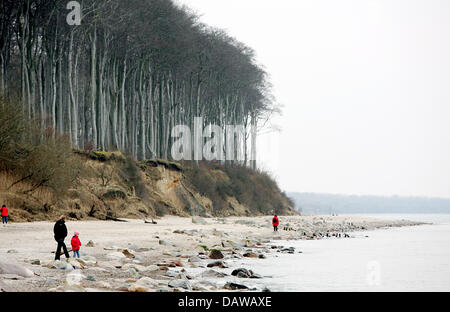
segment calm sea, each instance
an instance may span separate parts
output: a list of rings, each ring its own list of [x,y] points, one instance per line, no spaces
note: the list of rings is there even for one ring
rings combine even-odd
[[[236,260],[233,266],[246,267],[266,277],[262,279],[254,279],[245,281],[245,285],[266,286],[273,291],[450,291],[450,214],[434,215],[422,214],[400,215],[379,214],[370,216],[385,219],[403,219],[417,221],[432,222],[433,224],[410,227],[383,229],[373,231],[353,232],[354,238],[339,239],[333,238],[320,240],[276,241],[276,245],[292,246],[303,253],[289,254],[282,254],[262,260],[248,259]]]

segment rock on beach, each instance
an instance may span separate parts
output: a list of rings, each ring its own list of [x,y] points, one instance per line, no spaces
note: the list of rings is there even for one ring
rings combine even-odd
[[[20,265],[12,263],[8,263],[1,261],[0,262],[0,274],[13,274],[24,277],[30,277],[34,276],[34,272]]]

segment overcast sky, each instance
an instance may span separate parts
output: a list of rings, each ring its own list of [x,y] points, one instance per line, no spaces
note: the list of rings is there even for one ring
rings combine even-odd
[[[259,138],[259,163],[275,176],[281,188],[286,191],[339,193],[347,194],[401,195],[450,197],[450,1],[446,0],[256,0],[178,0],[201,15],[201,21],[227,30],[229,34],[256,50],[258,62],[264,65],[270,75],[277,101],[283,105],[283,115],[273,120],[282,131]]]

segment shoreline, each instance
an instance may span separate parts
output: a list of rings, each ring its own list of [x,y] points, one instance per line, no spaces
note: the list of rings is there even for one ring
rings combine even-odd
[[[289,253],[299,252],[284,246],[278,246],[276,242],[280,240],[322,239],[328,235],[333,239],[344,239],[344,233],[351,237],[351,232],[396,227],[421,225],[427,223],[402,220],[386,220],[366,217],[346,215],[342,216],[279,216],[280,222],[279,231],[274,233],[271,224],[271,216],[251,217],[202,218],[198,217],[186,218],[167,216],[157,220],[157,224],[145,224],[142,220],[130,219],[125,222],[103,221],[67,221],[68,235],[65,241],[70,250],[70,240],[74,231],[79,231],[82,244],[81,249],[81,260],[70,259],[68,264],[63,254],[60,261],[53,262],[56,243],[53,239],[53,222],[14,223],[0,229],[0,286],[6,290],[13,291],[183,291],[271,290],[269,289],[245,289],[245,282],[253,278],[260,278],[258,272],[238,270],[233,277],[229,273],[230,269],[239,269],[239,267],[229,267],[228,261],[243,258],[252,258],[262,260],[278,252]],[[3,263],[10,264],[17,264],[26,271],[30,270],[36,274],[28,278],[1,268]],[[86,247],[89,241],[93,242],[94,247]],[[342,234],[340,238],[332,235],[338,233]]]

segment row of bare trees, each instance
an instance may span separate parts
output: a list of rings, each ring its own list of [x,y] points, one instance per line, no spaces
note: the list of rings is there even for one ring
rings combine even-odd
[[[257,126],[276,110],[265,71],[256,63],[254,52],[222,31],[200,23],[196,15],[187,8],[177,6],[170,0],[78,0],[81,5],[81,24],[70,26],[66,19],[69,12],[66,0],[0,0],[0,92],[8,97],[17,99],[27,117],[39,120],[43,129],[50,127],[60,133],[67,133],[74,147],[108,150],[117,149],[130,152],[137,158],[170,158],[171,130],[174,125],[183,124],[193,127],[194,117],[202,116],[204,124]],[[247,133],[240,141],[245,151],[245,165],[255,152],[256,136]]]

